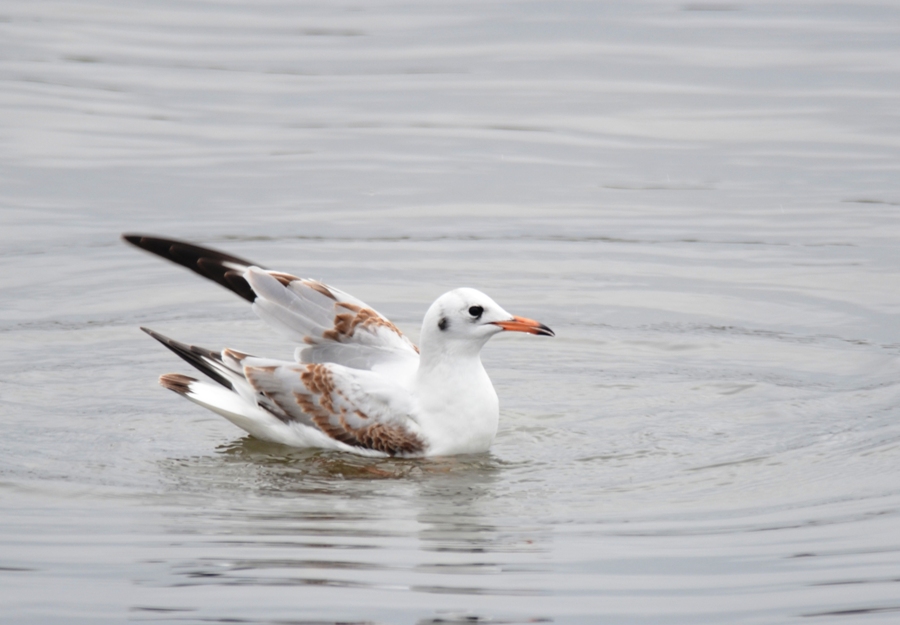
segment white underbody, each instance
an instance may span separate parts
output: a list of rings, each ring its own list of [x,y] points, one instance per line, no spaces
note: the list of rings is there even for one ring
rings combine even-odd
[[[411,402],[409,426],[427,445],[422,453],[400,455],[415,456],[435,456],[482,453],[489,449],[496,435],[499,422],[499,400],[487,374],[479,360],[470,367],[445,369],[430,372],[426,375],[412,367],[392,367],[384,378],[384,384],[396,387],[396,394],[408,395]],[[192,382],[186,398],[222,416],[235,425],[258,439],[293,446],[331,449],[375,457],[386,457],[387,453],[345,444],[330,437],[321,431],[298,422],[286,423],[255,403],[222,386],[205,382]]]

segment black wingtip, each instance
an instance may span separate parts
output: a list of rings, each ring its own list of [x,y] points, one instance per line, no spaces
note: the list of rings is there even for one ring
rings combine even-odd
[[[181,344],[149,328],[141,326],[140,329],[147,334],[167,347],[172,350],[171,343]]]
[[[214,361],[221,364],[221,354],[212,351],[198,346],[184,344],[145,327],[139,328],[158,341],[185,361],[224,387],[234,390],[234,385],[213,366]]]
[[[188,242],[175,239],[130,233],[122,233],[122,240],[139,248],[187,268],[200,275],[223,286],[251,303],[255,301],[256,296],[249,284],[242,276],[244,269],[251,266],[259,266],[252,262],[214,249],[202,247]]]

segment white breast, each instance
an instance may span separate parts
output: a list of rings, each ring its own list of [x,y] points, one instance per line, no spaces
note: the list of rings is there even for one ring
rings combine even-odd
[[[429,446],[429,455],[444,455],[474,453],[481,453],[488,450],[496,434],[499,420],[499,401],[490,380],[478,357],[463,363],[455,362],[426,371],[420,370],[414,392],[418,408],[416,417]]]

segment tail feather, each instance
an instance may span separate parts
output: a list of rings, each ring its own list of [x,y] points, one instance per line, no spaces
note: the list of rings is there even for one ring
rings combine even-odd
[[[260,409],[269,413],[284,423],[301,420],[286,413],[269,398],[260,392],[246,379],[243,368],[243,361],[248,358],[267,363],[265,359],[257,359],[247,354],[227,348],[220,353],[197,346],[184,344],[147,328],[140,328],[164,345],[174,353],[226,389],[229,401],[239,401],[255,410]],[[186,375],[171,373],[160,377],[159,381],[162,386],[201,404],[192,393],[192,389],[212,387]],[[271,361],[282,365],[281,361]],[[216,408],[210,407],[221,414]]]
[[[185,395],[189,393],[191,383],[195,383],[199,380],[185,375],[174,373],[160,375],[159,381],[160,385],[167,389],[182,395]]]
[[[294,434],[274,415],[259,406],[248,403],[236,393],[223,387],[200,381],[181,374],[172,373],[162,375],[159,380],[162,386],[179,394],[197,404],[222,416],[235,425],[257,438],[274,442],[289,442]]]
[[[252,303],[257,298],[243,274],[249,266],[258,266],[250,261],[222,252],[178,240],[134,234],[123,234],[122,239],[146,251],[183,266],[200,275],[219,284]]]

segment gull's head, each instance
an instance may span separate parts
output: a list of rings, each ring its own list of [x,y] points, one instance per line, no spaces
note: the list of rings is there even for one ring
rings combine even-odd
[[[496,334],[505,331],[514,331],[549,336],[555,335],[548,327],[534,320],[510,314],[485,294],[472,288],[459,288],[444,294],[434,302],[427,312],[423,323],[422,336],[423,347],[434,342],[454,351],[479,351],[486,341]]]

